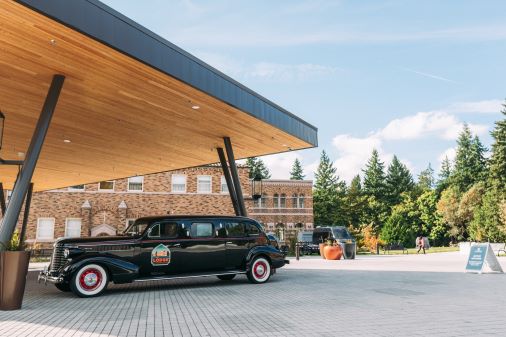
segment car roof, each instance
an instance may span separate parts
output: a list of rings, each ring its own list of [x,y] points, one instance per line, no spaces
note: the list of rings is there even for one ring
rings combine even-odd
[[[143,221],[150,222],[160,220],[172,220],[193,219],[219,219],[242,220],[249,220],[256,221],[247,217],[241,216],[219,215],[160,215],[158,216],[151,216],[141,217],[135,220],[138,221]]]
[[[346,227],[344,226],[325,226],[323,227],[317,227],[313,230],[315,231],[322,230],[329,231],[327,230],[340,229],[346,229]]]

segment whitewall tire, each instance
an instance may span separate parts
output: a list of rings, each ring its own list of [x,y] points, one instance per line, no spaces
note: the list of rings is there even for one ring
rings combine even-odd
[[[108,281],[108,275],[105,269],[101,266],[97,264],[88,264],[83,266],[75,272],[71,279],[70,286],[73,293],[80,297],[91,297],[100,295],[106,288]]]
[[[269,262],[266,258],[262,257],[258,257],[253,260],[247,273],[247,276],[250,282],[258,284],[260,283],[264,283],[268,281],[271,275],[271,267]]]

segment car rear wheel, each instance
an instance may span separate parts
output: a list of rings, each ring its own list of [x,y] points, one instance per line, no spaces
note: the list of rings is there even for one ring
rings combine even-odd
[[[55,283],[55,287],[59,290],[63,292],[67,292],[71,291],[69,283]]]
[[[269,262],[266,258],[262,257],[257,257],[252,261],[251,266],[247,273],[248,280],[252,283],[258,284],[260,283],[264,283],[268,281],[271,275],[271,267]]]
[[[218,279],[225,281],[227,281],[231,280],[235,278],[236,274],[228,274],[224,275],[217,275]]]
[[[106,270],[101,266],[97,264],[87,264],[78,269],[73,275],[70,283],[70,287],[73,293],[80,297],[91,297],[100,295],[105,289],[107,285],[108,281],[108,276]]]

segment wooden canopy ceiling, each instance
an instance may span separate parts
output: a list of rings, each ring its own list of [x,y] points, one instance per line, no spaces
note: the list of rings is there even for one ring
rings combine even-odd
[[[45,190],[81,184],[201,165],[219,161],[215,148],[223,146],[223,136],[231,137],[237,159],[311,147],[317,145],[262,120],[144,63],[48,17],[18,2],[5,0],[0,2],[0,109],[6,117],[1,159],[20,160],[26,151],[53,75],[62,73],[66,78],[33,178],[36,190]],[[0,166],[0,180],[7,188],[11,188],[17,173],[17,167]]]

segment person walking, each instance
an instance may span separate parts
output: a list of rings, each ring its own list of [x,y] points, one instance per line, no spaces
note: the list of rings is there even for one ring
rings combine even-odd
[[[417,254],[420,253],[420,250],[423,250],[423,254],[426,254],[425,249],[425,241],[423,236],[421,235],[419,235],[416,239],[416,245],[418,248]]]

